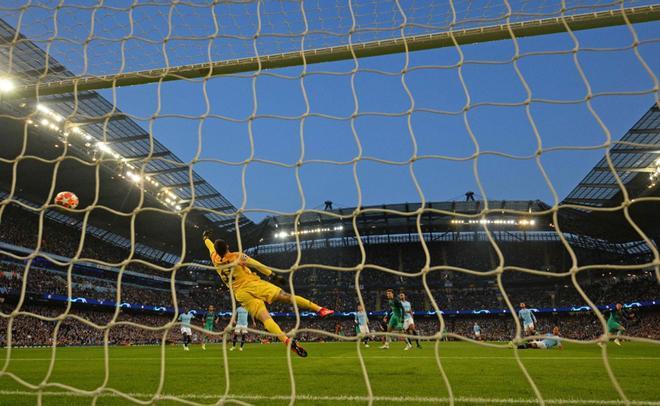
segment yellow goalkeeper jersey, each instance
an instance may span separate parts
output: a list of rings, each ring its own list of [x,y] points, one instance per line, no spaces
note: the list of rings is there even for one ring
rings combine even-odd
[[[231,288],[236,291],[246,286],[251,282],[261,280],[261,278],[250,269],[253,269],[268,277],[273,272],[268,267],[256,260],[249,257],[245,254],[234,252],[230,252],[222,257],[215,251],[213,242],[209,239],[204,240],[206,246],[209,250],[212,263],[216,268],[216,270],[221,279],[228,287],[231,279]]]

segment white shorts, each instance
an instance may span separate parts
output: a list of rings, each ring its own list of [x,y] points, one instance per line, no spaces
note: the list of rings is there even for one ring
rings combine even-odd
[[[234,332],[237,334],[247,334],[248,332],[248,326],[246,325],[236,325],[234,329]]]
[[[359,325],[359,333],[365,335],[370,333],[368,325]]]
[[[413,318],[407,318],[409,319],[404,319],[403,325],[403,329],[406,330],[411,326],[415,324]]]
[[[535,343],[537,347],[537,348],[542,349],[547,349],[547,348],[546,344],[542,341],[538,340],[540,341],[532,341],[532,343]]]
[[[475,337],[479,338],[481,334],[479,333],[481,332],[474,332]]]
[[[526,331],[530,330],[534,330],[535,328],[535,326],[533,322],[531,323],[525,323],[524,326],[524,330]]]
[[[181,333],[183,334],[192,335],[191,328],[189,327],[181,327]]]

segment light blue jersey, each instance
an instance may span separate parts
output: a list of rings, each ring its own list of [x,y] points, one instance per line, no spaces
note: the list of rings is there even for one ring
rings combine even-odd
[[[191,325],[191,321],[194,317],[194,314],[190,313],[183,313],[185,314],[180,314],[179,319],[181,321],[182,327],[190,327]]]
[[[558,339],[554,338],[547,338],[541,341],[545,344],[546,349],[549,349],[554,347],[559,346],[560,342]],[[549,337],[554,337],[552,333],[549,333],[545,335]]]
[[[533,313],[530,309],[524,308],[526,309],[520,309],[518,313],[519,318],[522,319],[523,323],[525,324],[529,324],[536,323],[536,319]]]
[[[412,319],[411,306],[410,302],[406,301],[401,301],[401,304],[403,308],[404,312],[404,320],[407,320]]]
[[[368,324],[368,320],[366,312],[362,311],[363,312],[356,312],[355,316],[355,320],[358,324],[362,326],[366,326]]]
[[[236,324],[242,326],[247,326],[248,324],[248,311],[244,308],[241,306],[236,309]]]
[[[474,333],[479,334],[480,334],[481,330],[480,326],[478,324],[474,324],[473,329]]]

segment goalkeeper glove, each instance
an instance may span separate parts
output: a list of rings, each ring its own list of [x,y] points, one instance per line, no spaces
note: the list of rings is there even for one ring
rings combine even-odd
[[[203,233],[203,239],[208,239],[213,240],[213,233],[209,230],[205,230]]]
[[[288,283],[288,280],[284,277],[274,272],[270,275],[270,280],[276,284],[279,285],[285,285],[285,287]]]

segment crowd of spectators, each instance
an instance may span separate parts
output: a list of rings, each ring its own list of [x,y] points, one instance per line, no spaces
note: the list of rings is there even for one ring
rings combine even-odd
[[[557,308],[587,305],[570,277],[560,275],[572,267],[571,259],[563,245],[555,241],[503,242],[498,244],[507,266],[541,270],[548,276],[532,275],[506,267],[501,277],[501,288],[496,275],[482,273],[498,269],[499,254],[486,242],[438,241],[428,243],[429,263],[432,267],[456,267],[477,271],[476,275],[449,268],[437,268],[421,276],[427,257],[420,244],[375,244],[365,246],[365,259],[357,247],[315,249],[303,250],[299,263],[295,252],[254,255],[258,260],[278,270],[294,271],[293,282],[296,294],[303,295],[324,306],[346,312],[354,311],[360,295],[369,311],[387,310],[384,292],[387,288],[405,291],[415,311],[433,310],[433,302],[443,311],[495,309],[507,308],[507,297],[514,306],[523,301],[533,308]],[[8,256],[0,258],[0,299],[21,296],[24,285],[28,300],[24,306],[34,306],[52,316],[61,311],[38,304],[30,298],[46,299],[49,295],[69,295],[102,301],[117,301],[117,271],[107,268],[91,273],[75,267],[70,270],[45,261],[29,265]],[[187,271],[183,273],[187,283],[176,283],[173,293],[169,279],[157,279],[163,274],[138,264],[131,264],[122,278],[119,301],[134,304],[173,307],[175,295],[180,310],[205,309],[210,305],[220,310],[232,309],[230,293],[213,273],[195,274]],[[653,270],[607,270],[594,268],[577,274],[577,283],[596,305],[660,299],[660,290]],[[38,218],[14,207],[7,207],[3,214],[0,230],[0,241],[32,249],[37,245]],[[79,231],[45,218],[40,250],[69,257],[78,250]],[[47,344],[55,323],[23,316],[13,319],[14,342]],[[73,320],[65,320],[58,331],[58,344],[99,344],[103,331]],[[580,265],[644,263],[647,259],[599,249],[574,248]],[[117,263],[126,259],[130,252],[87,235],[81,256],[102,260],[107,263]],[[115,345],[126,341],[142,343],[158,342],[164,331],[148,331],[125,326],[114,326],[109,338]],[[598,336],[601,327],[593,316],[575,316],[561,318],[571,337],[583,339]],[[512,334],[513,324],[510,318],[483,318],[482,332],[490,339],[504,340]],[[343,333],[352,332],[352,320],[321,321],[304,318],[304,327]],[[140,324],[155,326],[166,324],[169,319],[165,315],[120,313],[120,317]],[[642,336],[657,336],[658,314],[651,314],[630,330]],[[81,316],[97,324],[106,324],[113,312],[75,308]],[[471,331],[471,319],[447,318],[448,331],[468,336]],[[424,317],[419,320],[420,330],[431,335],[439,326],[436,319]],[[268,307],[275,312],[291,312],[292,305],[277,303]],[[0,318],[0,331],[6,332],[7,318]],[[294,319],[284,319],[282,323],[290,328]],[[385,272],[373,266],[383,267],[400,273]],[[167,334],[175,338],[179,329],[173,329]],[[323,339],[323,336],[309,335],[308,340]]]
[[[69,311],[68,316],[61,321],[56,334],[54,334],[58,320],[46,320],[22,313],[12,318],[11,338],[13,346],[48,346],[53,344],[53,338],[60,346],[83,345],[103,345],[104,332],[109,327],[108,344],[116,345],[158,344],[164,339],[169,343],[181,343],[179,324],[174,322],[173,315],[118,312],[113,325],[108,327],[115,312],[84,309],[72,307]],[[475,322],[480,326],[482,339],[490,341],[510,341],[515,335],[514,319],[510,316],[482,316],[465,318],[455,317],[444,317],[445,333],[451,333],[447,339],[456,340],[455,335],[474,339],[473,328]],[[603,335],[603,328],[594,314],[588,313],[538,315],[537,331],[540,335],[551,332],[553,326],[559,326],[563,337],[580,340],[591,340]],[[324,332],[349,337],[356,336],[353,320],[349,318],[337,318],[320,320],[316,318],[300,318],[298,337],[304,341],[336,341]],[[626,323],[626,335],[651,339],[660,340],[660,312],[656,311],[636,312],[635,320]],[[416,327],[422,337],[436,336],[441,329],[437,316],[416,317]],[[53,319],[64,312],[64,307],[24,306],[21,311]],[[221,342],[230,318],[221,318],[215,327],[216,334],[209,337],[211,342]],[[7,345],[9,317],[0,317],[0,347]],[[285,332],[294,328],[297,319],[289,317],[276,318]],[[383,332],[380,319],[372,316],[370,326],[372,332]],[[265,339],[265,335],[249,333],[249,341],[258,341]],[[201,342],[202,333],[194,329],[193,342]],[[5,304],[0,309],[6,316],[14,309]],[[203,320],[199,317],[193,320],[193,324],[201,329]],[[71,316],[76,315],[97,325],[91,326]],[[125,325],[125,322],[135,323],[142,326]],[[249,326],[261,330],[262,326]]]

